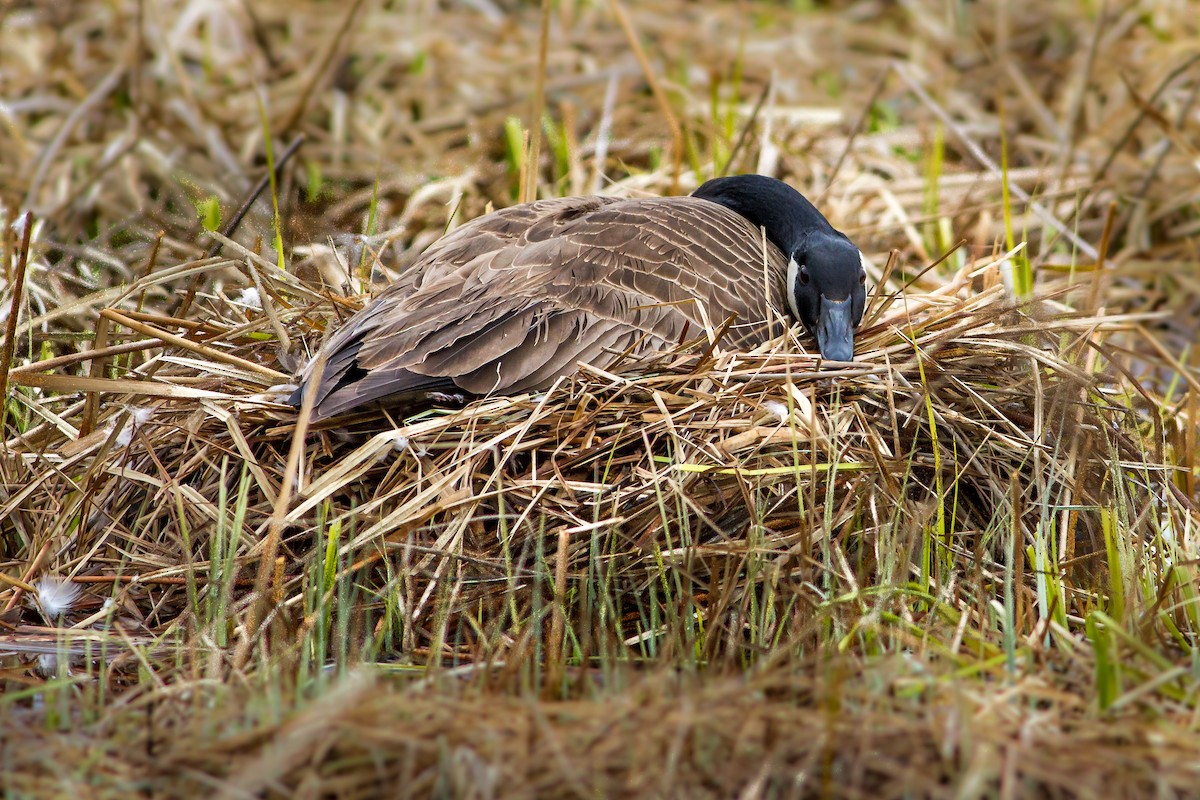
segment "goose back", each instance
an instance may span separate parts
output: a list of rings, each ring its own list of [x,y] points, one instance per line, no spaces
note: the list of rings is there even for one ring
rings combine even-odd
[[[775,323],[785,318],[783,292],[787,263],[785,256],[742,216],[719,204],[693,197],[634,199],[577,197],[539,201],[495,212],[465,224],[433,244],[406,273],[336,331],[325,346],[326,357],[313,414],[319,420],[373,401],[395,401],[432,392],[509,393],[547,387],[556,377],[574,372],[579,361],[606,368],[625,350],[637,355],[666,348],[735,316],[726,344],[750,347],[779,332]]]

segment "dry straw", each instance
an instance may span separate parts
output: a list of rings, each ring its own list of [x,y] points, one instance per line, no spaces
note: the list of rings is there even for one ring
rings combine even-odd
[[[1198,784],[1196,648],[1200,640],[1198,430],[1195,148],[1198,19],[1186,4],[1039,2],[859,4],[498,2],[312,3],[113,0],[0,5],[0,179],[7,391],[0,469],[0,781],[13,795],[164,796],[980,796],[1189,796]],[[581,371],[545,392],[390,418],[375,414],[301,435],[278,387],[334,327],[449,227],[525,196],[684,192],[715,173],[774,173],[803,189],[873,257],[873,295],[853,368],[826,369],[797,333],[747,353],[727,350],[713,329],[656,360]],[[306,143],[264,196],[266,137]],[[235,231],[229,211],[256,195]]]
[[[557,598],[583,591],[598,564],[611,565],[610,599],[621,613],[651,603],[646,585],[671,564],[682,597],[698,604],[714,659],[743,659],[746,642],[734,634],[746,609],[710,608],[702,598],[733,577],[739,586],[723,603],[780,583],[821,586],[895,580],[942,600],[958,599],[960,575],[995,572],[1033,541],[1055,552],[1054,616],[1083,618],[1097,603],[1096,557],[1105,551],[1102,517],[1120,480],[1133,507],[1153,506],[1171,475],[1165,466],[1140,461],[1138,442],[1148,407],[1126,401],[1143,393],[1100,357],[1156,315],[1080,314],[1051,299],[1023,306],[1009,299],[1000,276],[1012,253],[967,265],[934,292],[876,295],[860,333],[856,366],[830,369],[806,351],[798,329],[752,352],[727,351],[710,334],[652,362],[583,369],[544,393],[488,400],[390,421],[373,410],[310,435],[304,444],[292,502],[277,508],[295,427],[274,329],[280,322],[313,347],[343,311],[254,256],[239,262],[206,261],[207,269],[243,268],[278,306],[273,314],[227,302],[204,314],[202,327],[161,316],[103,311],[115,338],[135,334],[148,358],[120,378],[75,377],[36,363],[13,372],[13,382],[41,389],[24,400],[26,418],[42,421],[7,442],[19,487],[4,509],[36,547],[52,542],[51,561],[78,574],[121,576],[148,584],[211,571],[208,540],[218,525],[230,525],[237,493],[238,575],[248,577],[278,512],[285,538],[272,602],[301,604],[314,546],[339,530],[338,567],[375,603],[397,593],[406,600],[392,647],[406,653],[441,646],[445,657],[503,657],[506,646],[489,640],[491,617],[510,603],[529,603],[528,589],[560,539]],[[106,394],[92,434],[81,437],[76,426],[79,391]],[[762,641],[774,641],[804,616],[782,606]],[[1036,568],[1029,565],[1020,591],[1037,592]],[[1036,615],[1027,606],[1017,624],[1031,633]],[[772,564],[769,573],[747,574],[750,559]],[[438,598],[444,584],[456,598],[450,606]],[[1149,542],[1154,530],[1129,531]],[[131,289],[149,291],[153,276]]]

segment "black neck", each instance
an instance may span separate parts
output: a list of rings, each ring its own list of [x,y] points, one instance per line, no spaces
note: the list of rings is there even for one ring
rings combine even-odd
[[[766,235],[788,257],[797,250],[808,235],[817,231],[836,235],[836,231],[819,211],[796,190],[784,182],[761,175],[742,175],[714,179],[705,183],[694,192],[694,196],[724,205],[766,231]]]

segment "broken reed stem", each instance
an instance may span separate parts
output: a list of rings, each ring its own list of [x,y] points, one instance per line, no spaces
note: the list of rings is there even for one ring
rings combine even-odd
[[[320,79],[329,72],[329,67],[340,49],[340,45],[350,31],[353,22],[366,0],[356,0],[344,18],[341,25],[333,37],[309,79],[305,84],[297,101],[279,131],[281,137],[289,133],[299,122],[308,106],[309,102]]]
[[[1113,202],[1109,206],[1107,210],[1104,227],[1093,273],[1093,277],[1086,305],[1088,313],[1095,314],[1101,303],[1102,288],[1107,283],[1105,265],[1116,218],[1117,203]]]
[[[17,254],[17,264],[12,283],[12,296],[9,315],[6,321],[5,337],[2,352],[0,352],[0,432],[6,429],[8,403],[8,378],[15,351],[16,334],[23,295],[30,248],[33,219],[33,212],[25,212],[21,244]]]
[[[834,184],[847,158],[852,151],[855,141],[864,129],[871,113],[877,108],[876,104],[886,85],[890,70],[884,69],[880,74],[867,101],[863,104],[859,115],[850,131],[845,144],[826,180],[825,186],[819,194],[816,201],[818,207],[822,204],[829,190]]]
[[[1194,54],[1166,75],[1137,111],[1127,128],[1110,149],[1108,156],[1092,176],[1089,185],[1094,187],[1105,179],[1109,170],[1129,143],[1133,136],[1146,118],[1152,115],[1153,106],[1158,102],[1162,95],[1176,79],[1192,68],[1195,64],[1200,63],[1200,54]],[[1087,195],[1084,199],[1091,199]]]
[[[157,236],[154,237],[149,254],[146,259],[145,266],[137,283],[141,283],[153,273],[158,261],[159,254],[161,250],[163,240],[165,235],[165,231],[159,230]],[[139,296],[137,303],[137,308],[139,311],[145,307],[147,296],[147,289],[143,288]]]
[[[99,393],[89,393],[86,397],[79,433],[81,438],[90,434],[95,428],[97,418],[99,411]],[[110,323],[110,319],[102,315],[97,318],[93,344],[89,351],[93,352],[106,349]],[[106,357],[93,355],[89,367],[89,373],[92,378],[103,379],[108,362]]]
[[[1069,106],[1066,111],[1061,128],[1063,139],[1058,160],[1059,168],[1058,186],[1065,185],[1071,166],[1075,161],[1075,152],[1078,145],[1077,126],[1088,96],[1100,43],[1108,21],[1108,0],[1101,0],[1095,16],[1095,24],[1088,45],[1081,74],[1074,92],[1069,92]]]
[[[569,530],[565,528],[559,531],[555,564],[553,611],[552,613],[550,634],[548,638],[546,656],[547,663],[546,678],[546,692],[555,697],[559,692],[565,668],[566,588],[567,580],[570,538]]]
[[[198,586],[208,586],[212,582],[199,577],[191,578],[172,576],[149,577],[136,574],[122,574],[120,575],[78,575],[70,578],[71,583],[90,584],[139,584],[173,586],[186,586],[191,582]],[[232,582],[235,586],[247,587],[252,585],[253,581],[249,579],[237,579]]]
[[[51,542],[48,539],[42,546],[22,577],[22,582],[28,585],[39,569],[49,550]],[[23,589],[18,587],[5,605],[3,611],[8,612],[19,602],[24,593]]]
[[[641,44],[631,21],[620,0],[610,0],[610,5],[620,25],[659,107],[665,116],[671,132],[673,155],[673,167],[670,194],[678,194],[684,148],[684,139],[681,125],[661,84]]]
[[[546,77],[548,52],[549,30],[551,19],[551,0],[542,0],[542,10],[538,57],[530,125],[529,155],[526,161],[525,168],[528,174],[522,185],[521,203],[537,200],[540,169],[540,153],[542,134],[542,119],[545,112]]]
[[[1005,185],[1012,195],[1027,205],[1028,209],[1069,241],[1081,252],[1092,258],[1096,258],[1097,250],[1048,209],[1012,180],[1011,176],[1005,176],[1000,167],[956,119],[950,115],[942,105],[936,102],[913,71],[905,63],[894,63],[892,69],[897,74],[924,105],[951,131],[973,158],[991,174]]]
[[[285,166],[305,141],[305,134],[298,134],[276,160],[273,169],[265,173],[246,195],[241,205],[220,232],[227,239],[232,236],[257,199],[273,180],[277,180]],[[198,273],[192,279],[183,299],[171,313],[174,316],[183,317],[187,315],[200,284],[202,273]],[[214,258],[219,254],[225,242],[217,238],[206,251],[206,258]]]
[[[275,383],[283,383],[289,381],[292,376],[225,352],[167,332],[153,326],[141,323],[126,315],[111,308],[105,308],[100,311],[101,315],[120,325],[163,342],[204,356],[212,360],[222,362],[260,375]]]
[[[720,171],[715,177],[722,177],[728,174],[730,169],[734,168],[743,148],[748,140],[764,105],[771,92],[773,81],[767,81],[764,86],[728,158]]]
[[[241,670],[247,662],[255,639],[272,606],[278,602],[282,566],[277,560],[287,514],[299,475],[301,459],[305,450],[312,409],[315,405],[327,354],[323,349],[314,363],[304,391],[279,490],[268,525],[267,538],[263,541],[246,622],[242,630],[243,634],[235,650],[233,662],[235,669]],[[273,589],[269,597],[267,591],[269,583]]]
[[[257,199],[270,184],[273,176],[271,172],[266,172],[246,195],[242,203],[227,223],[220,231],[225,238],[231,237]],[[298,134],[280,155],[276,161],[274,171],[274,176],[277,180],[284,167],[295,154],[303,144],[306,138],[304,134]],[[206,258],[214,258],[220,253],[224,243],[219,240],[210,245],[206,253]],[[184,316],[184,312],[180,312],[178,316]]]
[[[135,584],[153,586],[174,586],[183,587],[191,584],[201,587],[209,586],[212,582],[199,578],[189,578],[173,576],[150,577],[134,574],[123,574],[119,575],[77,575],[70,578],[70,583],[103,585],[124,584],[128,585]],[[23,594],[36,594],[37,590],[35,586],[23,579],[15,578],[0,572],[0,583],[7,584],[16,591],[5,606],[4,611],[10,610]],[[253,585],[253,579],[236,579],[231,584],[236,587],[245,588]],[[27,573],[30,578],[34,571],[33,567]]]
[[[27,593],[36,593],[36,588],[30,584],[24,581],[7,575],[7,574],[0,572],[0,583],[8,584],[9,586],[23,591]]]

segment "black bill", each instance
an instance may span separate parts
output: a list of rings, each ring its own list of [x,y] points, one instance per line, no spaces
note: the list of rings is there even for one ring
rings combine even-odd
[[[832,301],[822,296],[816,335],[819,348],[823,358],[834,361],[848,362],[853,360],[854,352],[853,332],[854,328],[850,298],[840,301]]]

